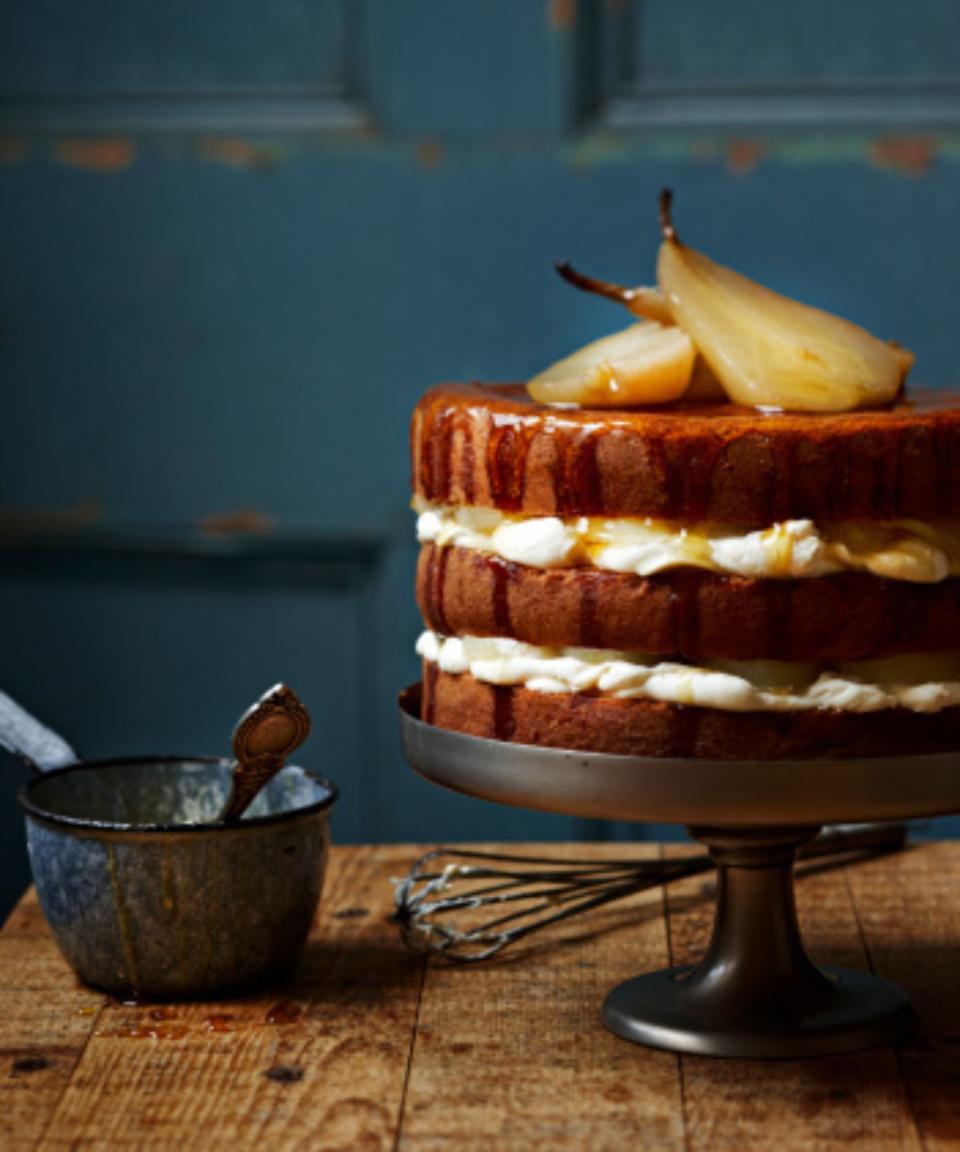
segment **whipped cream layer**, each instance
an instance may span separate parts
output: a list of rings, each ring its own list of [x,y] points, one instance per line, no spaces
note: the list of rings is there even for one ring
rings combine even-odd
[[[960,653],[912,655],[842,664],[826,669],[814,665],[769,661],[710,661],[694,666],[635,653],[601,649],[540,647],[505,638],[447,637],[426,630],[417,641],[417,654],[449,674],[470,673],[475,679],[495,685],[520,686],[542,693],[592,692],[623,699],[641,699],[739,712],[786,712],[821,709],[855,712],[872,712],[899,707],[915,712],[932,713],[960,705]]]
[[[650,519],[610,518],[514,517],[491,508],[416,505],[418,541],[477,550],[540,569],[583,566],[645,576],[676,567],[695,567],[722,574],[762,578],[813,578],[846,571],[863,571],[888,579],[933,584],[960,573],[960,521],[945,521],[933,525],[911,520],[817,525],[809,520],[788,520],[761,530],[744,530],[729,526],[706,524],[687,527]]]

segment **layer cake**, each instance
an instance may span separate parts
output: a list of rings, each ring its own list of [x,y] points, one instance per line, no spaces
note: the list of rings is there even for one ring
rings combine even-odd
[[[721,758],[868,756],[953,749],[960,739],[960,397],[920,391],[882,409],[839,413],[765,412],[728,403],[681,401],[657,409],[568,409],[534,402],[523,385],[451,385],[434,388],[418,403],[411,426],[414,499],[421,545],[416,591],[427,629],[417,646],[424,663],[423,717],[442,727],[501,740],[632,754]]]

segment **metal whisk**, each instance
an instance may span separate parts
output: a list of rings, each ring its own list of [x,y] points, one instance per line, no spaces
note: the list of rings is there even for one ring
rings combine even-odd
[[[460,962],[476,962],[492,957],[510,945],[546,927],[647,889],[710,870],[715,866],[708,854],[668,861],[566,859],[492,853],[476,850],[435,849],[418,859],[405,877],[395,880],[395,920],[408,947]],[[800,851],[803,859],[896,851],[904,846],[907,825],[900,823],[831,826]]]

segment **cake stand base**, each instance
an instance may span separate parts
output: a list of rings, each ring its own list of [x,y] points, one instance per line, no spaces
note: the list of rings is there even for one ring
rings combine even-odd
[[[718,892],[713,935],[705,958],[697,967],[670,969],[630,979],[611,990],[602,1008],[603,1023],[618,1036],[653,1047],[692,1054],[762,1059],[797,1059],[865,1048],[897,1041],[910,1031],[913,1018],[909,1000],[898,987],[878,977],[842,969],[819,970],[805,953],[796,916],[793,869],[798,848],[818,833],[816,827],[725,830],[692,826],[690,835],[706,844],[717,864]]]

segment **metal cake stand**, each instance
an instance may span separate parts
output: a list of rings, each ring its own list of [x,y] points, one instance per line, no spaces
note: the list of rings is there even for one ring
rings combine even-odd
[[[799,846],[816,836],[823,824],[927,817],[960,810],[960,753],[868,759],[745,762],[633,757],[510,744],[439,729],[421,720],[419,683],[400,695],[401,729],[407,760],[418,773],[436,784],[483,799],[532,809],[590,818],[681,823],[708,848],[718,868],[718,897],[712,938],[704,959],[694,968],[675,968],[638,976],[615,987],[603,1002],[602,1017],[607,1028],[626,1039],[658,1048],[704,1055],[769,1059],[810,1057],[892,1043],[907,1034],[913,1021],[910,1002],[901,988],[879,977],[838,968],[819,969],[805,953],[795,909],[793,868]]]

